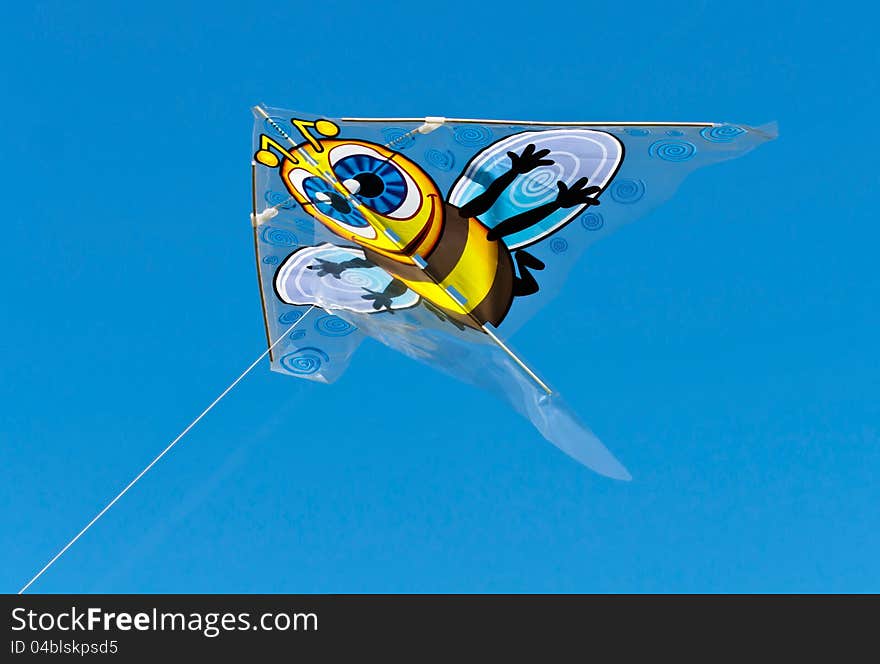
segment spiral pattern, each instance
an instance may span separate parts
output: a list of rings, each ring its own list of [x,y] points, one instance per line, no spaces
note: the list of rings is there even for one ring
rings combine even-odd
[[[628,135],[636,137],[642,137],[647,136],[651,133],[649,130],[642,128],[627,128],[625,131]]]
[[[556,197],[558,190],[556,183],[561,180],[565,181],[565,171],[561,163],[556,163],[552,165],[540,167],[521,177],[509,189],[508,198],[517,209],[525,209],[548,202]]]
[[[311,375],[317,373],[324,362],[329,362],[329,356],[323,351],[317,348],[311,347],[304,347],[280,357],[280,363],[285,369],[294,374],[301,375]]]
[[[271,226],[264,226],[260,233],[260,237],[263,242],[274,246],[289,247],[295,246],[299,243],[296,237],[290,230]]]
[[[681,130],[672,129],[672,130],[665,131],[668,136],[676,137],[685,136],[684,132],[680,131]]]
[[[582,216],[581,223],[584,228],[589,231],[596,231],[601,229],[604,225],[604,219],[601,213],[595,212],[588,212]]]
[[[486,127],[478,125],[465,125],[455,127],[454,132],[454,140],[464,147],[481,147],[487,145],[492,139],[492,131]]]
[[[689,160],[693,158],[697,151],[696,146],[690,142],[677,140],[660,140],[655,142],[650,146],[649,151],[650,156],[659,158],[665,161],[674,162],[681,162]]]
[[[263,264],[274,266],[279,263],[279,258],[276,256],[267,256],[262,259]]]
[[[708,141],[716,143],[726,143],[731,142],[739,136],[747,132],[738,126],[728,125],[720,125],[722,126],[705,127],[700,132],[701,136]]]
[[[290,332],[288,336],[289,342],[293,342],[298,340],[304,338],[306,334],[305,330],[298,329]]]
[[[387,283],[380,278],[380,273],[374,270],[347,270],[342,273],[337,281],[347,287],[345,290],[357,291],[360,289],[367,289],[377,291],[383,291]]]
[[[610,190],[611,197],[616,202],[624,204],[633,204],[642,199],[645,193],[645,184],[642,180],[636,179],[622,179],[614,182]]]
[[[427,150],[424,156],[427,163],[431,166],[443,171],[449,171],[454,167],[455,161],[454,155],[448,150],[441,150],[432,148]]]
[[[556,254],[561,254],[568,250],[569,246],[568,241],[561,237],[557,237],[552,239],[549,244],[551,251]]]
[[[389,147],[398,150],[404,150],[413,145],[415,141],[414,136],[406,136],[407,130],[397,127],[389,127],[382,130],[383,135],[386,143],[390,143]]]
[[[270,206],[277,207],[280,209],[291,209],[296,206],[296,202],[288,193],[279,191],[269,190],[264,193],[264,199]]]
[[[321,335],[332,337],[343,337],[355,331],[358,328],[342,318],[332,315],[326,315],[317,320],[315,324],[315,328]]]
[[[287,311],[281,314],[278,319],[282,325],[291,325],[300,319],[303,314],[298,310],[293,310]]]

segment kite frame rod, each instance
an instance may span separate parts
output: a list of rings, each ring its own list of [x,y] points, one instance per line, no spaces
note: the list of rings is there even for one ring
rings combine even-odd
[[[615,126],[648,126],[671,127],[708,127],[719,126],[719,123],[711,122],[661,122],[613,121],[609,122],[591,121],[563,121],[559,122],[547,121],[512,120],[490,119],[456,118],[446,117],[444,122],[492,124],[517,125],[552,126],[596,126],[600,127]],[[401,118],[342,117],[341,120],[347,122],[424,122],[426,118]]]
[[[552,389],[532,370],[499,338],[489,329],[487,325],[481,325],[482,329],[520,368],[537,384],[549,395],[553,394]]]
[[[495,344],[517,364],[537,385],[549,395],[553,394],[552,390],[527,364],[481,321],[476,318],[472,312],[465,312]],[[262,106],[256,104],[253,108],[257,113],[274,126],[278,127]],[[422,268],[422,272],[436,285],[442,288],[442,284],[428,271]],[[282,130],[282,134],[295,149],[298,145]],[[355,202],[355,206],[368,220],[371,216]],[[427,123],[427,119],[414,120]],[[255,210],[254,221],[258,218]],[[254,192],[253,199],[255,204],[256,196]],[[333,187],[334,182],[327,182]],[[381,228],[382,224],[376,224]]]
[[[260,259],[259,244],[257,228],[258,228],[257,205],[257,175],[256,162],[251,161],[252,216],[251,221],[256,269],[266,340],[270,362],[274,361],[268,315],[262,277]]]

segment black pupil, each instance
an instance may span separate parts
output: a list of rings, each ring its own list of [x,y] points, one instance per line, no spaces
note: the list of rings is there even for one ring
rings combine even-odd
[[[348,214],[351,210],[351,209],[348,203],[340,194],[334,192],[329,194],[330,198],[330,203],[333,208],[337,211],[343,214]]]
[[[372,172],[364,172],[354,176],[354,179],[359,182],[360,186],[358,193],[359,196],[370,198],[376,197],[384,193],[385,187],[383,180],[376,174]]]

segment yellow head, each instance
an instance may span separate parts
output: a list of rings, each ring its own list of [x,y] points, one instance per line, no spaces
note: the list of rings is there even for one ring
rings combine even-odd
[[[425,255],[432,249],[438,238],[443,224],[443,203],[435,184],[419,166],[401,154],[374,143],[358,140],[326,139],[299,145],[291,152],[297,163],[285,158],[279,171],[283,181],[292,196],[306,211],[336,234],[359,245],[406,263],[413,254]],[[352,205],[351,198],[358,200],[361,206]]]

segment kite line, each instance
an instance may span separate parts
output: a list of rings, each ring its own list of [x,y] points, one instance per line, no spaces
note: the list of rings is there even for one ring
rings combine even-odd
[[[206,408],[164,449],[136,476],[83,528],[32,578],[17,592],[20,596],[69,549],[78,540],[125,494],[199,422],[283,340],[287,337],[290,331],[295,327],[314,309],[316,305],[312,305],[293,323],[255,360]]]

